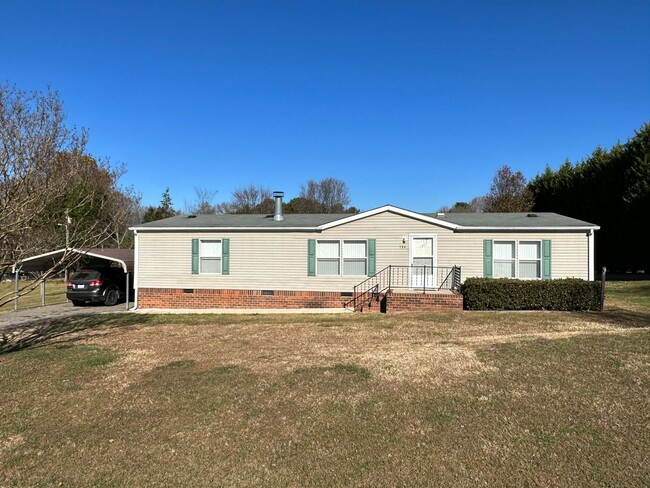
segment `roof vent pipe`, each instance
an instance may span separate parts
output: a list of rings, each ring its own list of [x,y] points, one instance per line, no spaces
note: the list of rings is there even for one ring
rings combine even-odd
[[[284,219],[282,211],[282,200],[285,192],[279,191],[273,191],[273,197],[275,200],[275,205],[274,218],[273,216],[274,221],[283,221]]]

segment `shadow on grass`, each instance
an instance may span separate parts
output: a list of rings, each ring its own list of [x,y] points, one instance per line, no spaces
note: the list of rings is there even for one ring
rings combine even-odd
[[[73,341],[78,339],[72,335],[78,332],[96,329],[118,328],[149,323],[154,321],[154,316],[129,314],[89,314],[79,316],[51,319],[45,319],[28,325],[2,330],[0,337],[0,355],[42,345],[63,342]],[[83,337],[88,338],[88,334]]]
[[[605,322],[618,327],[627,328],[650,328],[650,314],[646,312],[630,310],[630,309],[615,308],[613,309],[609,309],[599,312],[584,312],[594,321],[601,322]]]

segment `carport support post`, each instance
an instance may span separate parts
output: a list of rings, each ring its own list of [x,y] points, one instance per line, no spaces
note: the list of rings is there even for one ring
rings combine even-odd
[[[127,270],[126,277],[126,308],[127,312],[129,310],[130,290],[129,276],[129,272]]]
[[[18,299],[19,279],[19,271],[20,270],[16,269],[15,274],[15,292],[16,296],[14,302],[14,310],[18,310]]]
[[[45,280],[42,280],[40,284],[41,303],[42,306],[45,306]]]

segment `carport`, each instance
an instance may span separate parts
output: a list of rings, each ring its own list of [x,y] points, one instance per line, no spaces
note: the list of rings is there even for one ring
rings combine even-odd
[[[112,266],[112,262],[118,264],[126,275],[126,309],[128,310],[130,299],[131,277],[134,267],[134,251],[130,249],[106,249],[96,248],[86,249],[65,248],[28,258],[15,263],[11,269],[15,276],[15,290],[18,294],[19,284],[19,273],[24,272],[45,272],[53,268],[59,267],[68,259],[72,264],[77,264],[85,268]],[[41,296],[42,304],[45,305],[45,279],[41,283]],[[14,309],[18,308],[18,297],[15,302]],[[66,280],[67,278],[67,266],[66,269]]]

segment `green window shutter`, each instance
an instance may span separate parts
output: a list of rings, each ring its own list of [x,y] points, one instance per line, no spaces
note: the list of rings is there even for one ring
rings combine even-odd
[[[542,280],[551,280],[551,240],[542,240]]]
[[[483,276],[486,278],[492,278],[493,274],[493,240],[483,240]]]
[[[313,239],[308,239],[308,276],[316,276],[316,241]]]
[[[199,274],[199,239],[192,239],[192,253],[191,264],[192,274]]]
[[[230,244],[229,246],[230,239],[225,237],[222,241],[222,275],[229,275],[230,267]]]
[[[368,239],[368,276],[372,276],[376,274],[376,239]]]

